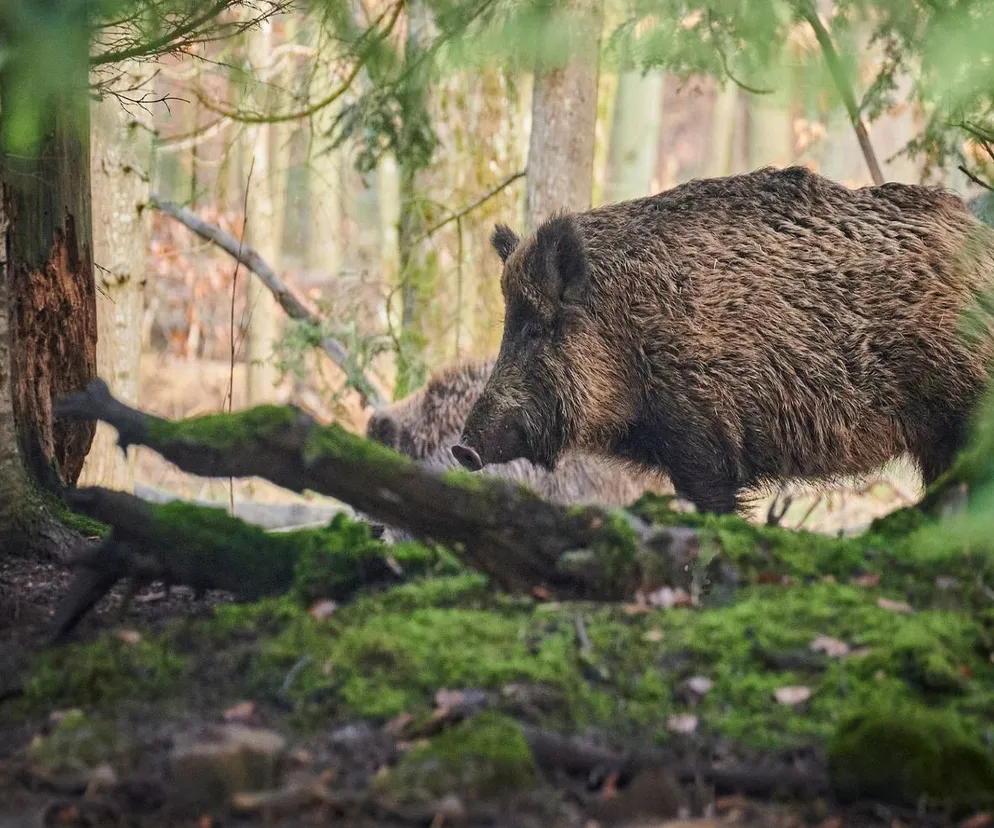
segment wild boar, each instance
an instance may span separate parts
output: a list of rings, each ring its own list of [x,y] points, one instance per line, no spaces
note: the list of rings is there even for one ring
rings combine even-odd
[[[994,287],[994,231],[975,219],[960,196],[934,188],[897,184],[849,189],[800,167],[688,182],[658,195],[550,218],[524,241],[505,225],[498,225],[491,240],[501,260],[505,321],[499,355],[485,388],[470,413],[454,456],[469,470],[522,458],[553,471],[565,452],[578,450],[625,460],[669,476],[678,494],[710,513],[735,512],[750,491],[796,479],[816,481],[871,473],[895,456],[911,454],[927,483],[936,480],[962,445],[970,414],[987,381],[994,339],[989,319],[981,337],[963,338],[960,320],[978,293]]]

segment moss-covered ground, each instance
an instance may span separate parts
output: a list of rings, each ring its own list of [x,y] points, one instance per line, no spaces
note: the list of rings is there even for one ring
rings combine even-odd
[[[270,535],[223,516],[176,503],[155,509],[156,535],[179,547],[178,560],[234,563],[248,555],[248,593],[282,592],[256,602],[220,604],[193,617],[180,613],[161,624],[89,632],[75,644],[26,651],[19,693],[0,694],[0,732],[32,737],[26,752],[11,743],[1,755],[48,767],[68,756],[85,765],[134,763],[134,721],[219,720],[248,701],[268,726],[306,744],[355,721],[398,740],[398,749],[366,781],[369,788],[399,800],[457,795],[466,800],[495,798],[546,785],[518,723],[566,735],[592,734],[621,750],[720,746],[738,756],[808,751],[829,772],[839,798],[873,798],[909,807],[941,806],[949,816],[994,805],[994,489],[994,437],[982,425],[961,460],[930,492],[923,509],[905,509],[876,522],[860,537],[837,538],[675,510],[669,498],[645,496],[631,511],[654,525],[696,529],[705,557],[713,557],[695,604],[672,600],[672,591],[611,603],[559,602],[503,593],[445,549],[410,542],[387,548],[365,526],[340,516],[322,530]],[[618,515],[619,548],[589,549],[607,579],[635,566],[633,529]],[[444,691],[484,699],[485,712],[446,727]],[[225,443],[232,435],[223,417],[197,420],[193,435]],[[364,443],[332,429],[314,437],[308,452],[337,450],[333,442]],[[292,422],[275,409],[244,428],[286,427]],[[404,721],[422,734],[401,748]],[[169,439],[186,440],[191,434],[162,423]],[[456,472],[450,481],[479,486],[478,480]],[[368,460],[393,456],[374,446]]]
[[[379,728],[402,715],[430,717],[439,690],[488,691],[495,712],[419,747],[393,773],[400,790],[413,775],[434,791],[446,778],[459,787],[466,767],[475,767],[496,787],[532,784],[531,760],[506,727],[517,718],[563,733],[596,732],[618,745],[647,747],[679,740],[726,741],[748,749],[778,750],[811,747],[827,758],[843,791],[916,803],[921,797],[948,798],[964,808],[990,804],[994,773],[989,745],[994,735],[994,544],[973,532],[968,542],[929,519],[896,515],[860,538],[838,539],[671,511],[666,500],[646,497],[634,510],[659,524],[691,524],[711,539],[726,563],[726,582],[715,583],[697,607],[550,602],[501,594],[443,550],[408,543],[391,551],[411,577],[406,583],[359,593],[330,614],[311,610],[320,599],[353,594],[355,584],[338,583],[333,573],[357,570],[341,563],[380,559],[386,552],[364,527],[339,518],[299,556],[292,589],[281,597],[216,607],[206,618],[177,618],[137,639],[108,633],[34,655],[21,697],[0,707],[6,721],[41,721],[54,710],[79,709],[102,732],[128,712],[169,717],[195,707],[213,716],[246,699],[273,711],[281,729],[301,736],[359,718]],[[694,733],[676,736],[671,716],[696,715]],[[522,705],[518,688],[541,688],[541,705]],[[811,694],[801,701],[778,699],[778,690],[805,687]],[[434,744],[440,757],[422,767]],[[474,760],[467,766],[457,758],[461,751]]]

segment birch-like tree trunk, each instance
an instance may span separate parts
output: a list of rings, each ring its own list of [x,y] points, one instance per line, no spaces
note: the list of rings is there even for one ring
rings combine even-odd
[[[529,144],[526,195],[526,232],[532,232],[546,218],[560,208],[578,212],[591,206],[597,97],[598,53],[603,11],[602,0],[568,0],[570,30],[570,61],[565,66],[547,67],[537,66],[533,85],[532,122]]]
[[[282,211],[279,204],[281,192],[279,171],[274,169],[278,131],[277,124],[259,124],[246,129],[245,137],[251,156],[251,180],[245,183],[249,189],[246,201],[246,227],[245,238],[278,273],[280,267],[280,252],[282,233]],[[267,401],[275,385],[276,373],[273,362],[273,350],[278,334],[279,309],[271,293],[259,280],[246,274],[247,281],[246,380],[246,404],[252,406]],[[259,30],[249,33],[249,60],[254,76],[253,86],[256,111],[267,113],[272,96],[268,94],[271,79],[261,79],[270,63],[275,42],[272,19],[261,22]]]
[[[139,107],[130,112],[113,93],[91,104],[91,181],[95,278],[97,286],[97,371],[118,398],[137,406],[138,397],[147,249],[150,230],[150,211],[144,209],[148,199],[152,161],[152,130],[141,121],[145,114]],[[100,422],[78,484],[131,491],[134,483],[134,449],[125,457],[118,447],[116,431]],[[116,90],[138,97],[152,75],[150,64],[129,62],[118,67],[118,74],[108,92]]]
[[[663,88],[664,74],[654,70],[645,74],[637,70],[629,69],[622,72],[618,80],[611,126],[608,171],[604,200],[608,203],[642,197],[649,194],[658,159],[659,132],[662,114]]]
[[[712,155],[709,175],[713,177],[727,176],[732,173],[734,166],[734,148],[739,102],[739,87],[727,80],[724,85],[717,90],[712,121]]]
[[[767,166],[786,167],[794,160],[793,145],[792,116],[782,94],[763,95],[749,94],[748,99],[748,163],[750,170]]]
[[[427,340],[425,325],[426,306],[431,300],[435,287],[434,265],[427,254],[421,238],[426,226],[427,201],[424,183],[425,163],[420,153],[410,152],[414,131],[429,106],[429,91],[424,50],[431,24],[430,13],[423,0],[413,0],[407,4],[408,26],[404,55],[411,86],[405,95],[401,144],[397,161],[400,212],[398,226],[398,256],[400,273],[401,319],[395,398],[402,398],[424,384],[427,375],[424,357]]]

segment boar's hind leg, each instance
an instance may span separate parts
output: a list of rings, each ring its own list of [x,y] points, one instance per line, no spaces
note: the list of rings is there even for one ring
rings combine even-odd
[[[938,433],[931,434],[928,438],[922,439],[913,451],[921,472],[924,485],[929,486],[949,468],[958,452],[962,448],[964,440],[964,429],[962,425],[945,428]]]

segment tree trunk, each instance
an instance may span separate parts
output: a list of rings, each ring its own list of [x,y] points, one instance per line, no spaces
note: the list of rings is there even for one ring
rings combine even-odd
[[[280,175],[272,168],[279,129],[275,124],[263,124],[247,129],[246,139],[252,155],[251,178],[246,184],[249,189],[246,205],[246,227],[245,238],[276,271],[280,270],[281,212],[278,207]],[[268,401],[273,392],[276,375],[273,363],[273,350],[278,334],[278,312],[275,299],[260,280],[249,277],[247,284],[247,386],[246,403],[250,406]],[[268,111],[270,79],[263,80],[260,76],[269,62],[275,44],[272,20],[260,23],[260,31],[249,33],[250,61],[254,75],[254,88],[258,90],[256,108],[260,112]]]
[[[709,174],[713,177],[723,177],[731,174],[734,166],[734,143],[739,102],[739,89],[732,81],[727,81],[717,91],[712,120],[712,156]]]
[[[46,108],[41,141],[34,153],[0,154],[0,534],[4,553],[49,546],[54,537],[45,529],[54,523],[32,492],[31,478],[49,488],[76,482],[93,438],[93,423],[53,422],[52,398],[83,387],[96,373],[96,308],[91,253],[88,117],[87,105],[68,98],[38,103]],[[8,100],[7,77],[0,71],[0,121],[5,116],[1,101]],[[82,86],[87,78],[86,66],[78,67]]]
[[[644,75],[641,71],[628,69],[619,76],[612,120],[608,177],[604,200],[608,203],[637,198],[649,194],[653,176],[656,171],[663,96],[663,73],[654,70]]]
[[[148,201],[152,153],[152,131],[139,120],[141,111],[129,112],[112,93],[91,106],[93,120],[91,161],[94,259],[97,285],[97,371],[117,397],[137,405],[148,241],[150,230],[150,213],[144,208]],[[134,482],[134,451],[126,458],[116,445],[116,432],[100,422],[80,477],[79,485],[98,485],[131,492]],[[109,91],[137,89],[150,81],[151,74],[146,63],[131,62],[119,67],[120,74]]]
[[[407,138],[401,138],[398,161],[400,216],[398,231],[398,247],[401,287],[401,329],[395,397],[399,399],[420,387],[426,379],[425,352],[427,337],[425,326],[426,305],[431,301],[435,285],[434,263],[426,254],[421,238],[427,224],[425,213],[427,200],[422,180],[426,163],[419,153],[413,152]],[[408,3],[408,29],[404,57],[412,77],[404,105],[402,135],[413,137],[428,105],[428,79],[425,75],[424,47],[430,24],[429,11],[421,0]]]
[[[595,131],[599,41],[603,10],[601,0],[569,0],[570,20],[574,27],[570,47],[571,60],[564,66],[550,68],[536,67],[533,93],[531,134],[529,143],[526,200],[526,232],[532,232],[545,219],[559,208],[578,212],[591,206]]]
[[[793,145],[792,116],[782,94],[768,95],[750,94],[747,99],[748,107],[748,161],[750,170],[770,165],[781,168],[790,165],[794,159]]]

